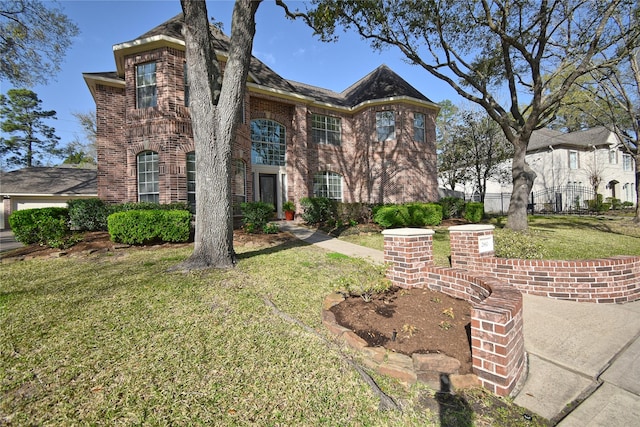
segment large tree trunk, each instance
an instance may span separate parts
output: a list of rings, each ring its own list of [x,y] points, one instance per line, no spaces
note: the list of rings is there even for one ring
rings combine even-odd
[[[524,142],[521,135],[514,143],[514,155],[512,163],[513,190],[511,196],[506,227],[512,230],[523,231],[528,229],[527,213],[527,209],[529,197],[536,175],[525,160],[527,145],[528,140]]]
[[[236,261],[233,245],[233,220],[231,198],[231,153],[245,91],[255,26],[255,13],[260,1],[238,0],[233,9],[231,41],[224,79],[221,83],[221,71],[211,42],[211,35],[205,1],[181,0],[184,15],[186,55],[191,90],[190,109],[196,153],[196,229],[193,255],[178,267],[182,269],[227,268],[234,266]]]
[[[640,146],[634,156],[635,160],[635,176],[636,198],[636,203],[635,214],[633,222],[640,225]]]

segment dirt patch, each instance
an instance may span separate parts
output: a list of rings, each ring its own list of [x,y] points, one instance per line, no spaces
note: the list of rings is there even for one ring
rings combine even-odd
[[[22,259],[26,260],[36,258],[46,258],[66,256],[74,257],[110,252],[121,249],[141,250],[150,249],[157,249],[165,247],[182,247],[192,245],[192,243],[165,243],[153,245],[149,245],[131,246],[111,241],[108,232],[86,232],[81,235],[82,240],[70,247],[65,249],[57,249],[35,244],[28,245],[9,251],[0,253],[0,259],[6,260],[13,259]],[[234,230],[234,245],[238,247],[257,247],[272,246],[283,243],[290,240],[295,240],[295,237],[289,233],[263,234],[248,234],[241,230]]]
[[[360,297],[349,297],[331,308],[339,324],[353,331],[372,347],[381,346],[393,351],[407,355],[415,353],[441,353],[457,359],[461,363],[460,374],[472,373],[470,337],[470,320],[471,306],[468,302],[450,297],[444,294],[426,289],[402,289],[393,287],[389,291],[373,296],[370,302],[366,302]]]

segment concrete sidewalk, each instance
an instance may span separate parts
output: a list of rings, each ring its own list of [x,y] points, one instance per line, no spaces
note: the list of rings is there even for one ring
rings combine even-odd
[[[18,248],[23,246],[23,244],[16,241],[12,231],[10,230],[0,230],[0,252],[2,252]]]
[[[562,427],[619,427],[640,425],[640,301],[620,305],[583,303],[554,300],[549,298],[524,295],[524,336],[529,365],[528,377],[515,399],[515,403],[552,421]],[[383,252],[340,241],[322,232],[310,230],[288,222],[281,225],[281,230],[290,232],[300,239],[328,250],[355,257],[365,258],[377,263],[383,263]]]

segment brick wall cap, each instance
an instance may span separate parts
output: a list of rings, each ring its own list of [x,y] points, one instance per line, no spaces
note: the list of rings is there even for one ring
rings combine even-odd
[[[490,231],[495,229],[494,225],[480,224],[466,224],[468,225],[463,225],[451,226],[447,229],[451,232],[456,232],[477,231]]]
[[[406,237],[411,236],[423,236],[434,235],[435,231],[431,229],[413,228],[401,228],[397,229],[391,229],[383,230],[382,233],[385,236],[393,237],[396,236]]]

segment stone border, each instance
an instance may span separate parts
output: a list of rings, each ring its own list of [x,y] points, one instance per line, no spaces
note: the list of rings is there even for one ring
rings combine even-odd
[[[345,300],[341,293],[335,293],[327,296],[323,302],[322,321],[325,326],[336,338],[363,356],[363,364],[367,367],[374,370],[380,374],[394,378],[407,385],[419,382],[424,383],[438,392],[443,388],[448,389],[443,391],[449,391],[450,388],[457,389],[467,388],[482,385],[475,374],[459,374],[460,363],[457,359],[441,354],[421,354],[415,353],[409,356],[388,350],[383,347],[369,347],[367,342],[351,330],[338,324],[334,314],[329,309]]]

